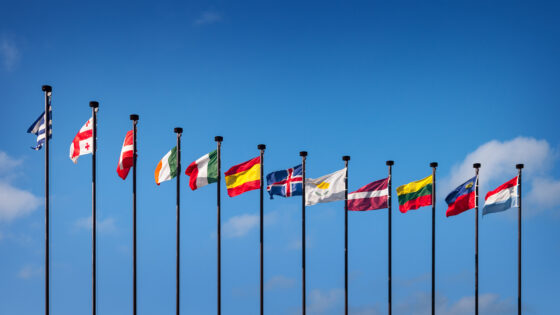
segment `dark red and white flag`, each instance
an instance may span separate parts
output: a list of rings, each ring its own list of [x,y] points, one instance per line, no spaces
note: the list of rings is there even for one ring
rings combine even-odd
[[[133,131],[131,130],[127,132],[127,133],[124,141],[119,160],[117,170],[118,175],[124,180],[127,176],[129,172],[130,168],[134,166],[133,153]]]
[[[388,207],[388,184],[389,178],[379,180],[368,184],[364,186],[356,191],[348,194],[348,210],[355,211],[361,211],[381,209]]]
[[[79,131],[73,140],[70,146],[70,159],[75,163],[77,163],[78,158],[80,155],[91,154],[93,151],[93,118],[90,118]]]

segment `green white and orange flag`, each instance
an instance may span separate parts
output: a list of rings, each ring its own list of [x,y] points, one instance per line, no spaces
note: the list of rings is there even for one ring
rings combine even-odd
[[[406,213],[409,210],[414,210],[424,206],[432,205],[433,179],[431,175],[426,178],[403,185],[397,188],[397,192],[399,205],[399,209],[402,213]]]
[[[177,147],[174,147],[160,160],[156,167],[155,172],[155,181],[157,185],[164,181],[170,180],[177,176]]]
[[[260,156],[234,166],[225,172],[225,177],[228,196],[233,197],[248,191],[259,189],[261,180],[261,165]]]

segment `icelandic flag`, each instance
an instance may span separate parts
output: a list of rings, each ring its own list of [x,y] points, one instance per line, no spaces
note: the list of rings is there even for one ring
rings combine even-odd
[[[302,166],[301,164],[290,169],[273,172],[267,175],[267,190],[270,195],[270,198],[273,199],[273,195],[276,195],[284,197],[289,197],[298,195],[302,195],[302,185],[303,181],[302,170]]]
[[[504,211],[512,207],[518,207],[518,177],[516,177],[503,184],[494,190],[487,193],[485,200],[485,204],[483,210],[483,215],[490,213],[492,213]]]
[[[471,209],[475,207],[475,187],[477,183],[477,175],[459,186],[447,196],[445,200],[448,205],[448,208],[446,214],[447,217],[457,215],[467,210]]]
[[[43,112],[33,123],[28,129],[27,132],[33,134],[37,135],[37,145],[31,148],[35,150],[40,150],[45,142],[45,132],[46,128],[45,119],[45,112]],[[48,103],[49,113],[48,117],[49,125],[49,139],[52,139],[52,109],[50,105],[50,92],[48,92]]]

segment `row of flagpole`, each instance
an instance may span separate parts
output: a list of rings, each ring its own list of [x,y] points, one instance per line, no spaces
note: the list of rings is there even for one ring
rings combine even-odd
[[[49,315],[49,259],[49,140],[51,133],[51,103],[52,87],[45,85],[41,88],[45,93],[45,137],[44,141],[45,151],[45,314]],[[89,105],[92,109],[92,246],[92,314],[96,315],[96,177],[97,123],[98,102],[92,101]],[[181,143],[182,127],[173,128],[177,138],[175,173],[176,181],[176,314],[180,314],[180,195]],[[134,114],[129,116],[133,124],[132,135],[132,159],[133,177],[132,184],[133,228],[133,314],[137,313],[137,266],[136,255],[137,251],[136,236],[136,191],[137,133],[138,115]],[[224,137],[216,136],[217,150],[217,300],[217,313],[221,315],[221,145]],[[260,144],[256,147],[260,152],[259,159],[260,221],[260,314],[264,314],[264,232],[263,227],[264,173],[264,152],[266,148],[265,144]],[[302,314],[306,313],[306,209],[306,164],[307,152],[301,150],[302,169]],[[388,314],[392,314],[392,169],[394,162],[389,160],[385,163],[388,167],[387,190],[388,228]],[[348,164],[351,156],[342,156],[345,165],[344,174],[344,207],[345,215],[344,224],[345,228],[344,245],[344,275],[345,279],[344,302],[345,314],[348,314],[348,216],[349,209],[348,184]],[[431,313],[435,315],[435,218],[436,196],[436,174],[437,162],[432,162],[431,191],[432,220]],[[478,241],[479,175],[480,163],[474,163],[473,167],[475,171],[474,194],[475,224],[475,314],[479,313],[478,293]],[[518,215],[518,314],[521,314],[521,181],[523,164],[516,164],[518,172],[516,192]],[[118,167],[123,163],[124,147]],[[38,141],[39,150],[43,144]],[[226,171],[226,185],[228,175]]]

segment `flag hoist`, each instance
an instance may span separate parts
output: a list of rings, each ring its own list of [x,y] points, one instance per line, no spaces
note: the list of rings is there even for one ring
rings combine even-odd
[[[348,163],[350,159],[350,156],[343,156],[342,159],[345,163],[344,182],[344,200],[345,198],[344,207],[344,213],[345,219],[344,224],[345,228],[344,249],[345,257],[344,255],[345,265],[344,275],[345,277],[345,314],[348,315],[348,255]]]
[[[302,314],[305,315],[306,313],[306,221],[305,223],[306,217],[305,188],[306,182],[305,178],[306,174],[306,160],[308,153],[305,151],[301,151],[300,155],[302,159],[302,212],[302,233],[301,237],[302,247]]]

